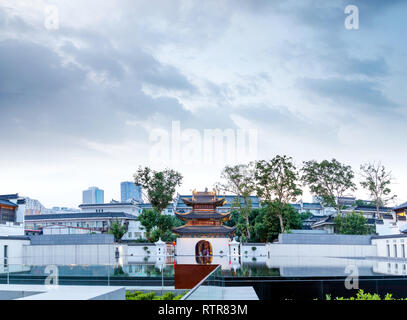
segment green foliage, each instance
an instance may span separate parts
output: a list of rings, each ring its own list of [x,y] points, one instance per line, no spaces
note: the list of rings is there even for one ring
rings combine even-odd
[[[275,201],[270,202],[264,203],[266,213],[264,217],[264,222],[267,229],[267,241],[271,241],[277,238],[279,233],[288,232],[292,229],[302,229],[302,222],[300,216],[296,210],[292,206],[288,204],[283,205]],[[282,219],[284,226],[283,231],[281,228],[279,214],[280,210],[282,210]]]
[[[146,191],[146,195],[149,201],[152,205],[154,209],[160,213],[165,209],[172,200],[174,194],[177,186],[180,186],[183,178],[181,174],[171,169],[166,169],[162,171],[155,171],[147,167],[142,168],[140,167],[134,177],[136,184],[141,186]]]
[[[162,214],[154,209],[150,210],[145,210],[139,215],[138,219],[143,227],[145,228],[147,240],[150,242],[155,242],[159,240],[159,238],[166,242],[172,241],[177,238],[172,234],[171,229],[182,224],[180,220],[173,216],[167,215]]]
[[[298,178],[298,172],[291,157],[277,155],[277,156],[268,161],[264,160],[256,161],[255,168],[255,175],[257,195],[263,199],[264,203],[269,204],[273,202],[277,206],[274,206],[274,211],[279,219],[281,232],[284,232],[283,212],[288,204],[293,201],[296,201],[296,198],[302,194],[302,191],[297,184]]]
[[[143,227],[145,228],[147,240],[150,241],[151,237],[151,233],[152,229],[156,226],[156,222],[159,216],[160,216],[160,212],[154,209],[149,209],[151,210],[143,210],[141,214],[137,217]]]
[[[324,205],[327,206],[336,207],[338,214],[340,211],[340,204],[336,202],[336,197],[343,197],[348,190],[356,191],[356,186],[353,181],[354,177],[354,173],[351,167],[340,163],[335,159],[330,160],[332,161],[325,160],[318,162],[314,160],[305,162],[303,167],[301,179],[304,184],[308,185],[312,193],[320,197]]]
[[[365,235],[373,233],[374,231],[371,226],[367,225],[367,220],[362,213],[353,212],[348,214],[342,215],[337,215],[334,220],[335,226],[335,231],[340,234],[357,235]]]
[[[278,234],[281,233],[281,229],[278,214],[279,207],[276,203],[276,200],[269,203],[262,203],[262,207],[250,210],[249,213],[249,222],[251,233],[251,237],[250,242],[266,242],[271,241],[278,237]],[[302,229],[302,223],[301,218],[297,211],[290,205],[283,205],[282,216],[286,232],[287,232],[291,229]],[[234,211],[230,220],[224,224],[237,227],[236,235],[239,237],[244,237],[245,223],[245,218],[236,211]]]
[[[117,221],[113,222],[108,231],[109,234],[113,234],[114,236],[115,241],[120,241],[121,239],[127,231],[127,227],[124,225],[120,225],[117,219],[115,220]]]
[[[376,294],[365,293],[364,290],[360,289],[357,294],[356,297],[345,298],[341,297],[336,297],[335,300],[403,300],[407,300],[407,298],[403,299],[404,298],[399,299],[393,298],[392,294],[387,293],[384,298],[384,299],[381,298],[380,295]],[[331,295],[326,295],[326,300],[332,300]]]
[[[140,291],[133,292],[133,293],[129,291],[126,291],[126,300],[179,300],[188,292],[186,291],[182,294],[180,294],[176,296],[173,292],[168,292],[162,295],[163,296],[158,296],[153,292],[144,293]]]

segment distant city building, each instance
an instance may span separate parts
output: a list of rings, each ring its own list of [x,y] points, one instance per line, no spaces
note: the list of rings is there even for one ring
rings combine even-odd
[[[141,204],[139,204],[135,201],[122,203],[117,201],[111,201],[110,203],[96,204],[82,204],[78,207],[84,212],[94,212],[98,213],[109,212],[122,212],[136,216],[137,216],[141,213],[143,208]]]
[[[41,230],[45,234],[53,233],[62,234],[67,234],[90,233],[94,232],[99,233],[107,233],[112,224],[117,221],[121,225],[126,225],[127,231],[122,240],[135,240],[144,237],[144,232],[140,227],[140,223],[135,216],[122,212],[77,212],[75,213],[60,214],[38,215],[27,216],[25,222],[25,228],[28,230]]]
[[[356,202],[356,197],[350,196],[345,196],[343,197],[337,197],[336,200],[337,203],[342,206],[354,206]]]
[[[83,191],[83,199],[82,203],[85,204],[103,204],[104,202],[104,192],[103,190],[96,187],[91,187],[87,190]]]
[[[53,207],[50,213],[59,214],[67,213],[71,213],[78,212],[78,209],[65,207]]]
[[[133,182],[123,182],[120,184],[121,188],[121,202],[123,203],[128,202],[132,200],[135,200],[141,203],[143,202],[142,199],[142,190],[141,186],[137,185]]]
[[[43,206],[39,200],[28,198],[30,197],[23,197],[25,200],[25,215],[31,215],[48,214],[52,213],[52,210],[48,209]]]

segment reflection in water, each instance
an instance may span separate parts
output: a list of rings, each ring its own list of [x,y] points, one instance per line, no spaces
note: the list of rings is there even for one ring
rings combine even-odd
[[[173,277],[174,273],[173,263],[180,264],[221,264],[222,276],[241,277],[259,277],[263,276],[278,277],[314,277],[349,276],[345,271],[348,266],[357,266],[359,276],[397,275],[402,276],[407,275],[407,259],[365,258],[306,257],[298,256],[294,257],[274,256],[270,258],[262,256],[231,256],[215,256],[211,255],[193,256],[156,256],[150,256],[146,262],[143,256],[135,257],[124,257],[123,263],[106,265],[88,264],[74,264],[74,255],[70,261],[69,255],[64,255],[64,264],[58,264],[60,276],[66,276],[103,277],[108,275],[115,277]],[[17,275],[21,274],[37,276],[44,276],[45,266],[56,263],[42,263],[41,265],[33,263],[27,263],[23,265],[9,265],[7,270],[0,270],[0,275],[9,272]],[[204,253],[207,248],[203,243],[199,248]],[[51,262],[45,257],[41,257],[42,261]],[[86,261],[85,256],[82,260]]]

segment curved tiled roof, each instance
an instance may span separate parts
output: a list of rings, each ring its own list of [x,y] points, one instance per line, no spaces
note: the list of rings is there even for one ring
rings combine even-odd
[[[393,208],[393,210],[406,209],[407,209],[407,202],[406,202],[404,203],[403,203]]]
[[[178,218],[183,220],[198,219],[220,219],[229,218],[230,216],[230,212],[228,213],[223,214],[215,211],[216,212],[204,212],[190,211],[192,212],[183,213],[175,212],[175,214]]]
[[[0,204],[1,204],[13,207],[19,207],[14,203],[5,199],[1,199],[0,197]]]
[[[236,228],[237,227],[216,226],[188,226],[184,225],[184,226],[174,228],[171,230],[175,233],[182,234],[224,234],[226,235],[235,232]]]

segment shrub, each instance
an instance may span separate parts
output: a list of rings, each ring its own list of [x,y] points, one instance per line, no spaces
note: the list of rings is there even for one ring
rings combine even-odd
[[[189,291],[186,291],[182,294],[177,295],[177,296],[172,292],[168,292],[164,294],[161,296],[156,296],[155,292],[144,293],[140,291],[133,292],[127,291],[126,291],[126,300],[179,300]]]
[[[168,292],[162,295],[162,300],[173,300],[175,296],[176,295],[172,292]]]
[[[335,300],[403,300],[407,300],[407,298],[403,299],[404,298],[398,299],[394,298],[393,299],[392,294],[387,293],[384,297],[383,299],[379,295],[375,293],[375,294],[366,293],[361,289],[360,289],[357,294],[356,297],[345,298],[343,297],[336,297]],[[326,296],[326,300],[332,300],[331,295],[327,294]]]

